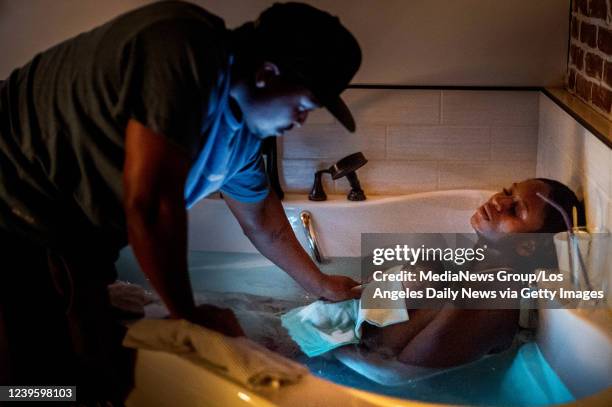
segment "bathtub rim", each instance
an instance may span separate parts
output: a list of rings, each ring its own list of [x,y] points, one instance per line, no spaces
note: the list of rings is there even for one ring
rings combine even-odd
[[[455,196],[459,193],[463,194],[467,193],[476,196],[483,196],[494,191],[479,189],[454,189],[450,190],[433,191],[399,195],[372,195],[368,200],[361,202],[349,202],[344,195],[337,194],[329,195],[328,201],[322,202],[314,202],[307,199],[305,194],[288,194],[283,204],[286,210],[296,207],[300,208],[332,206],[338,208],[346,208],[358,206],[367,206],[385,203],[394,203],[409,199],[417,199],[435,197]],[[369,405],[390,405],[388,404],[407,406],[422,405],[433,406],[442,404],[400,399],[359,390],[336,384],[328,380],[309,375],[318,380],[325,382],[325,386],[332,386],[335,392],[339,392],[350,398],[344,398],[343,402],[353,401],[361,403],[354,406]],[[599,392],[573,402],[564,404],[568,406],[607,405],[612,398],[612,386]],[[294,399],[292,403],[287,403],[278,397],[273,405],[282,405],[293,406],[298,405]],[[230,380],[217,375],[213,371],[206,370],[206,374],[212,374],[220,377],[222,382]],[[582,321],[592,325],[593,321],[587,321],[582,317],[578,317]],[[211,198],[212,201],[221,201],[221,198]],[[321,404],[314,403],[309,405],[328,405],[327,403]],[[552,367],[558,372],[557,367],[551,363]],[[307,394],[310,389],[306,389],[302,391]],[[612,344],[612,336],[608,342]],[[361,404],[367,400],[368,404]],[[546,360],[550,363],[548,356]]]

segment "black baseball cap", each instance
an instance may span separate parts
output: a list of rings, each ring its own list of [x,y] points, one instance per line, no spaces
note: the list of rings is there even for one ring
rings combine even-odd
[[[351,132],[355,131],[355,122],[347,106],[340,97],[341,92],[345,89],[361,65],[361,50],[355,38],[341,23],[339,18],[309,5],[293,3],[277,3],[264,11],[254,23],[254,43],[262,57],[278,65],[281,73],[287,75],[307,87],[340,123]]]

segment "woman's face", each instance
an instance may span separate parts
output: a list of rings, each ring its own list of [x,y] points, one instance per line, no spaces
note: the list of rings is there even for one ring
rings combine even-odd
[[[512,233],[535,233],[541,230],[544,223],[546,202],[536,195],[537,191],[546,196],[550,193],[550,188],[546,183],[533,179],[514,184],[508,189],[504,188],[502,192],[494,194],[486,203],[479,207],[471,218],[471,225],[478,234],[491,241],[498,241],[503,237]]]

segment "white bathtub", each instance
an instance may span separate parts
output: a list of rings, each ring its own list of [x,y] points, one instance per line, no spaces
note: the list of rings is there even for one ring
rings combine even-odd
[[[301,228],[300,213],[305,210],[311,213],[323,256],[328,257],[360,256],[360,234],[366,232],[470,232],[469,218],[476,207],[490,196],[491,192],[466,190],[436,192],[394,197],[373,197],[364,202],[347,202],[344,196],[332,196],[327,202],[310,202],[303,196],[288,196],[284,203],[287,215],[296,229],[296,233],[306,247],[306,241]],[[161,352],[139,351],[136,364],[135,387],[127,401],[128,406],[237,406],[241,405],[274,406],[400,406],[433,405],[428,403],[396,399],[345,387],[311,375],[298,384],[266,393],[255,393],[182,357]],[[576,405],[612,405],[612,318],[610,310],[584,311],[562,310],[542,310],[538,335],[538,344],[548,361],[577,399]],[[230,214],[222,200],[208,198],[189,211],[189,238],[190,250],[223,252],[255,252],[254,248],[242,233],[236,221]],[[264,281],[266,295],[284,297],[303,293],[299,287],[282,272],[276,271],[276,275],[252,275],[250,280],[227,278],[225,282],[228,290],[259,294],[257,280]]]

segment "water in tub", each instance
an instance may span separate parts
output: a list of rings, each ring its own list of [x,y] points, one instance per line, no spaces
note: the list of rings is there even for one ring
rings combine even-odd
[[[446,371],[437,375],[398,386],[385,386],[369,380],[328,355],[311,358],[305,357],[280,324],[280,315],[293,308],[310,303],[316,300],[298,287],[291,278],[260,255],[248,253],[190,252],[189,259],[190,275],[197,303],[208,303],[233,309],[247,334],[250,338],[277,352],[307,365],[313,374],[337,383],[369,391],[400,398],[450,404],[501,406],[542,406],[572,401],[573,397],[543,357],[535,343],[528,340],[517,340],[515,345],[502,353],[487,356],[478,361]],[[131,253],[124,251],[117,265],[120,279],[148,287],[146,280],[139,270]],[[359,280],[360,258],[335,258],[321,268],[324,272],[347,275]],[[149,308],[154,311],[160,305],[154,303]]]

